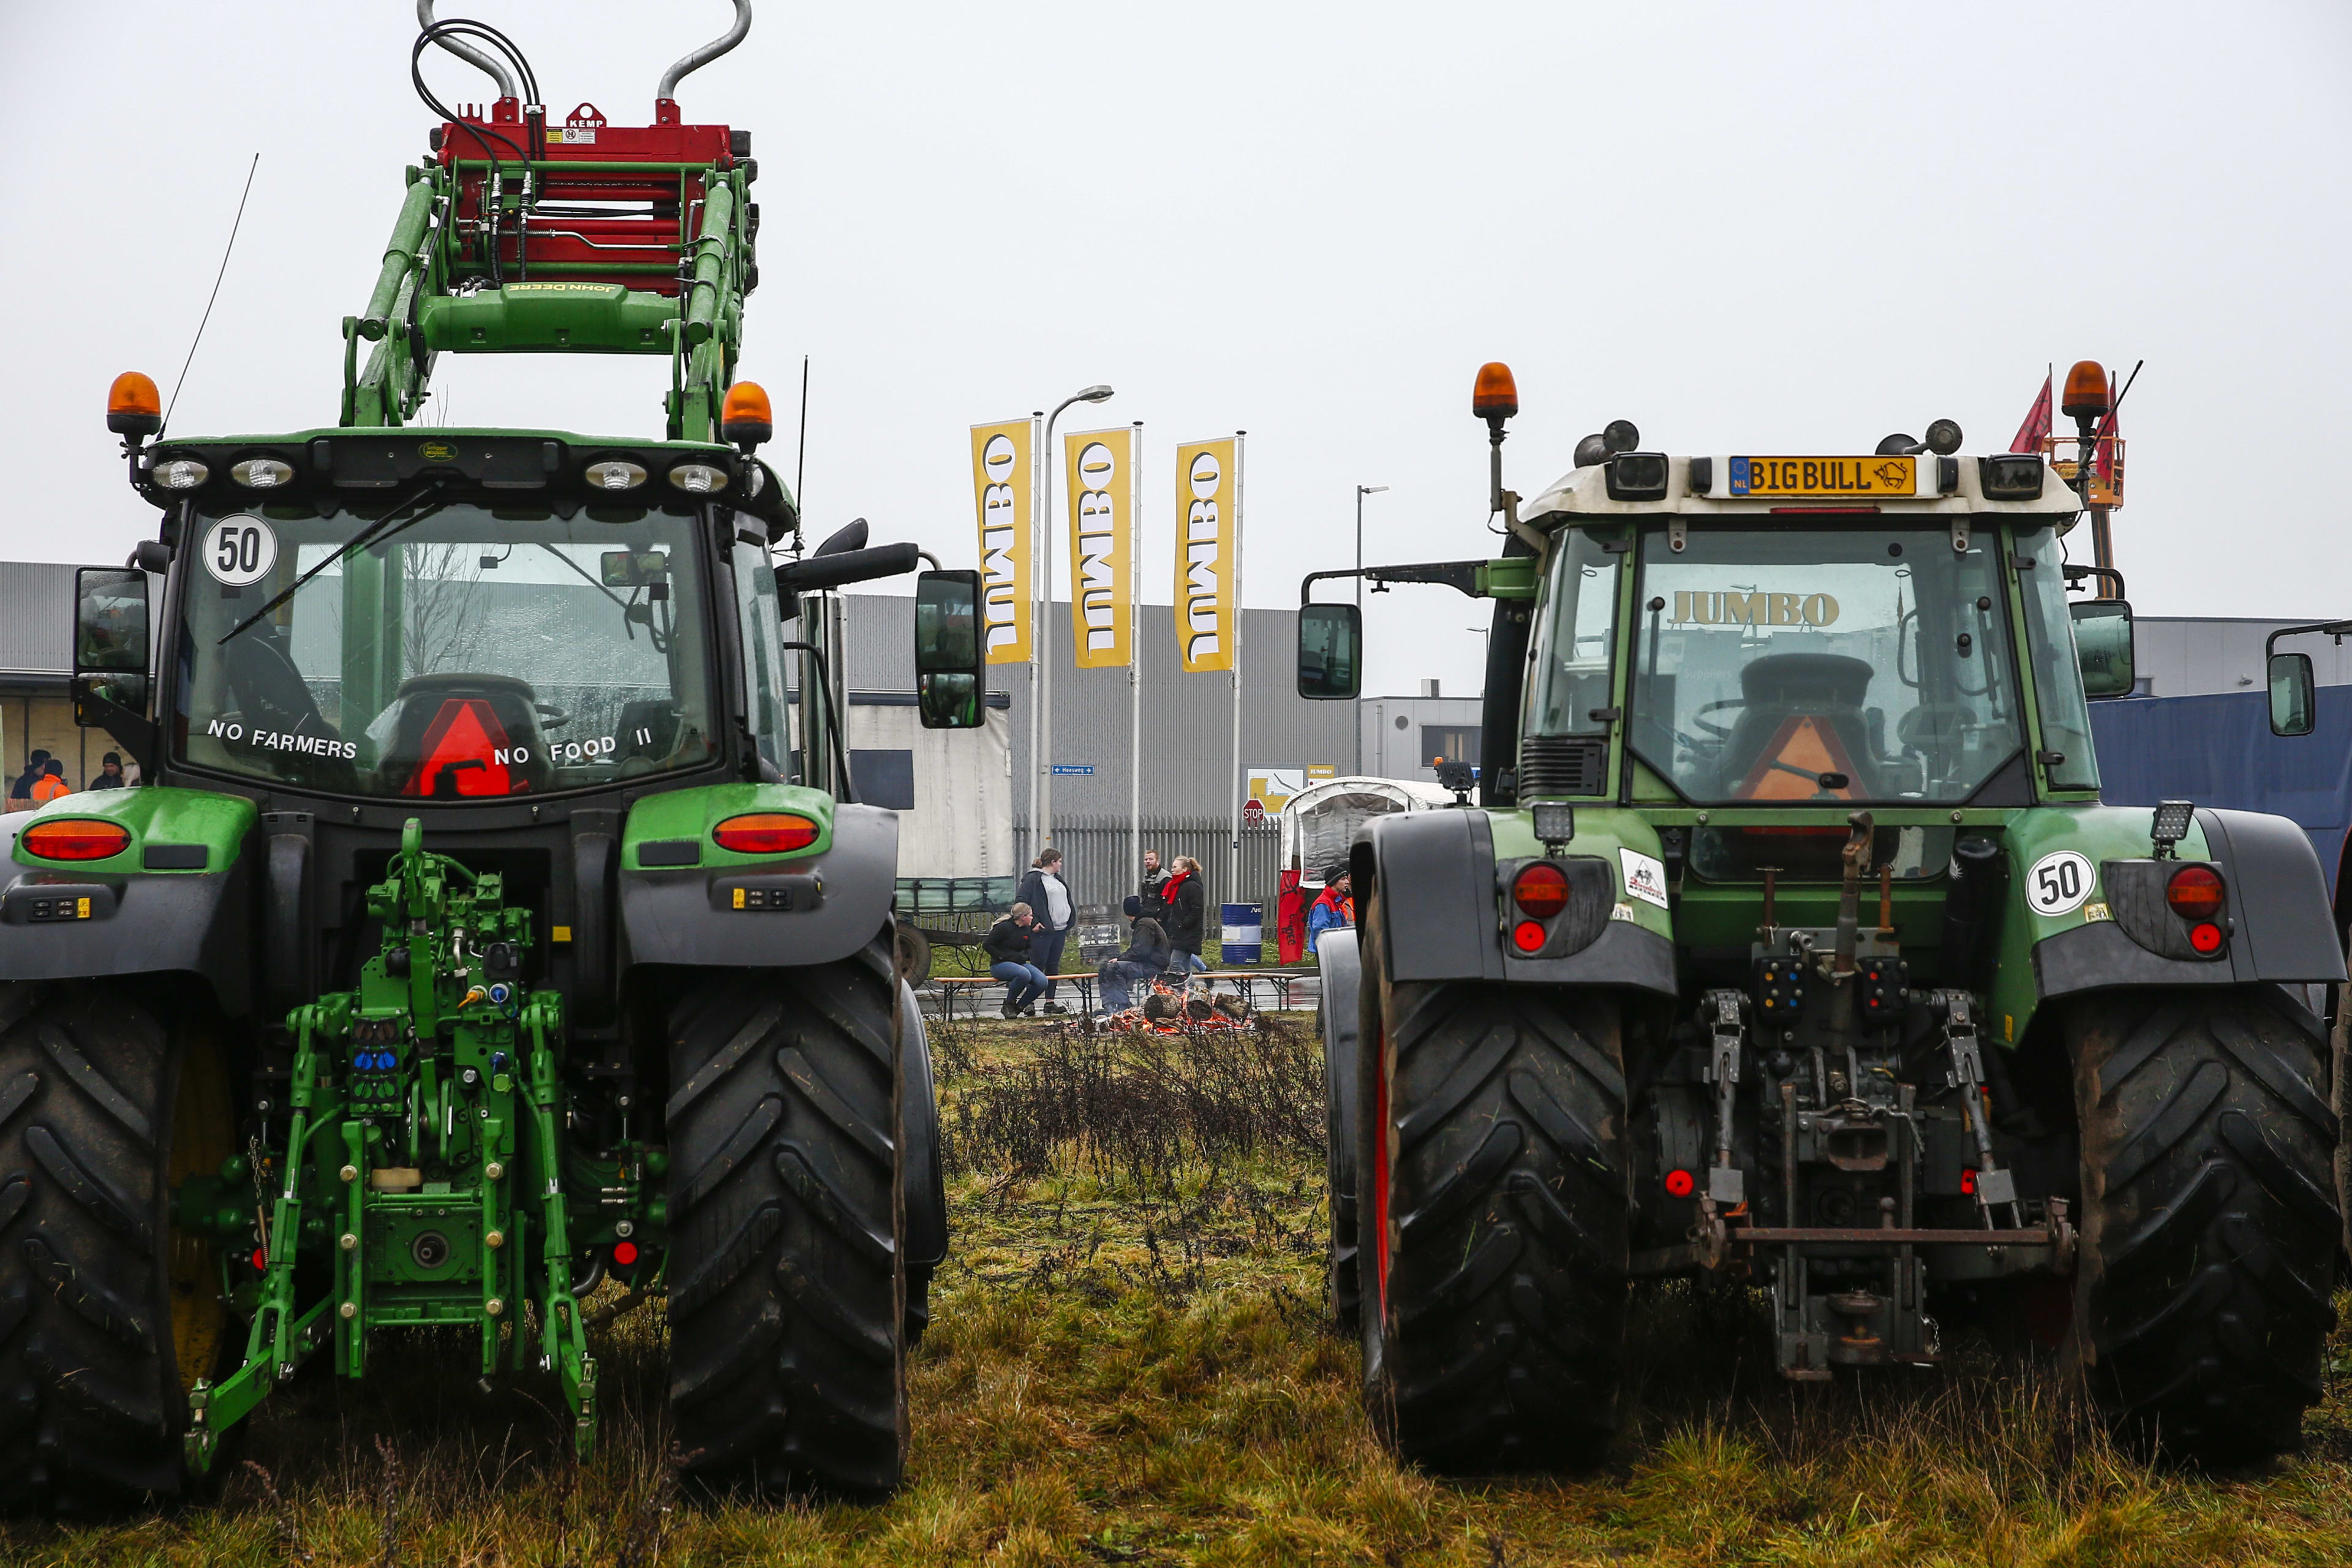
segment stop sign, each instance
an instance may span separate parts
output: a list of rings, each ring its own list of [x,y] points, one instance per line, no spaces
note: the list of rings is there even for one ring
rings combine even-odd
[[[1265,816],[1265,808],[1261,801],[1252,797],[1244,805],[1243,815],[1244,823],[1254,825],[1262,823]]]

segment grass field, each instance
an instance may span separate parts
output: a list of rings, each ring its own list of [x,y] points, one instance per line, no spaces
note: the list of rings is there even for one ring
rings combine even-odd
[[[552,1384],[478,1393],[465,1343],[388,1343],[366,1385],[306,1379],[264,1406],[216,1501],[147,1521],[89,1529],[20,1528],[5,1539],[6,1562],[51,1563],[582,1564],[1244,1563],[2126,1564],[2352,1563],[2352,1338],[2338,1338],[2328,1402],[2309,1416],[2305,1454],[2254,1474],[2209,1478],[2147,1468],[2113,1451],[2049,1368],[1962,1342],[1949,1369],[1793,1390],[1772,1374],[1757,1300],[1659,1286],[1639,1295],[1628,1364],[1633,1417],[1607,1470],[1588,1476],[1461,1485],[1400,1470],[1371,1441],[1356,1402],[1357,1350],[1324,1321],[1320,1058],[1304,1020],[1261,1034],[1140,1045],[1030,1025],[961,1026],[938,1040],[950,1151],[955,1248],[935,1288],[933,1329],[909,1366],[914,1444],[908,1487],[886,1507],[714,1504],[676,1496],[665,1465],[663,1329],[656,1303],[603,1331],[605,1442],[584,1468],[563,1459]]]

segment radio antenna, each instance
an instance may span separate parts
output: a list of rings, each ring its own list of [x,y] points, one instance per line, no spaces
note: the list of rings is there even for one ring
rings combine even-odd
[[[204,311],[157,434],[159,439],[163,429],[168,428],[169,421],[208,321],[231,256],[257,166],[258,155],[257,151],[248,168],[248,174],[212,291]]]
[[[796,512],[805,518],[805,510],[803,497],[804,475],[809,380],[809,356],[804,354],[800,405],[798,447],[793,498]]]

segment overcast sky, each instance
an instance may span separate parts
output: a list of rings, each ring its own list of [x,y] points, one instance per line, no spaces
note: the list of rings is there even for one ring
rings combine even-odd
[[[1525,406],[1507,451],[1513,484],[1530,496],[1567,467],[1576,437],[1620,416],[1672,452],[1867,450],[1882,434],[1956,417],[1972,452],[2004,447],[2050,361],[2148,362],[2121,416],[2132,449],[2117,552],[2143,614],[2352,616],[2352,544],[2336,447],[2352,421],[2345,171],[2352,163],[2352,10],[2337,3],[1895,5],[1593,4],[789,5],[762,0],[749,42],[679,89],[686,117],[753,131],[764,226],[742,371],[768,384],[788,426],[803,353],[814,362],[805,497],[818,533],[859,515],[961,565],[976,559],[966,426],[1045,407],[1095,380],[1119,389],[1093,423],[1146,421],[1146,597],[1169,596],[1173,442],[1247,428],[1247,602],[1294,604],[1300,574],[1349,562],[1355,485],[1390,485],[1367,509],[1367,555],[1410,561],[1485,553],[1485,433],[1467,410],[1477,364],[1511,362]],[[11,150],[0,413],[13,473],[0,555],[116,562],[153,521],[124,484],[101,408],[113,374],[143,367],[169,391],[206,299],[250,156],[262,153],[250,209],[173,427],[190,436],[331,424],[340,378],[339,319],[362,308],[428,116],[407,81],[415,8],[398,0],[0,2],[0,142]],[[520,43],[557,117],[588,100],[615,123],[646,123],[661,68],[726,24],[720,0],[444,0]],[[446,420],[658,435],[666,362],[442,357]],[[1476,688],[1484,613],[1446,590],[1421,587],[1374,601],[1370,690]],[[446,99],[491,96],[472,68],[440,55],[427,68]]]

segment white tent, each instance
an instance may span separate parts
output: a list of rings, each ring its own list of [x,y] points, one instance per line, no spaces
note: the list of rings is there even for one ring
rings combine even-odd
[[[1280,869],[1298,871],[1301,889],[1321,889],[1325,868],[1346,858],[1350,843],[1363,823],[1377,816],[1451,805],[1455,796],[1437,784],[1418,781],[1351,776],[1317,782],[1289,799],[1280,816]]]

